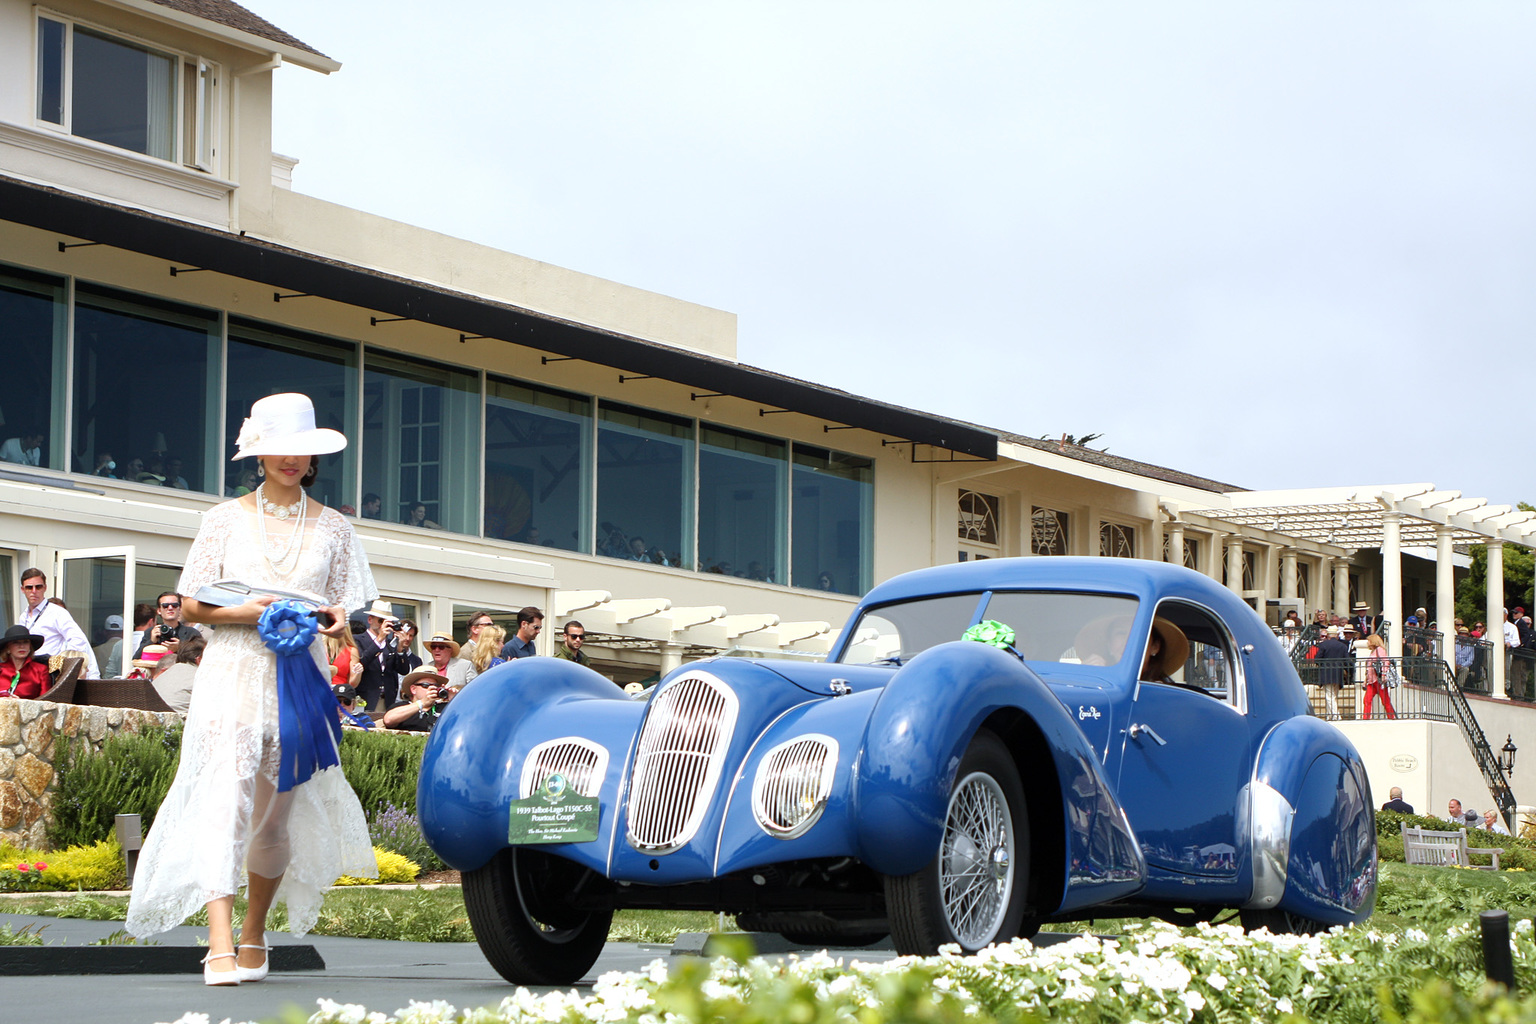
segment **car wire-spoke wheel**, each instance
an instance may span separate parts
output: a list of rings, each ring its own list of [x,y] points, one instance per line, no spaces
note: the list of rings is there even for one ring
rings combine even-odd
[[[910,875],[885,877],[887,911],[894,945],[903,954],[933,955],[942,944],[956,943],[969,952],[1012,939],[1024,929],[1024,912],[1030,872],[1030,846],[1025,798],[1017,767],[1003,742],[985,729],[974,737],[962,759],[949,798],[939,848],[930,864]]]
[[[996,779],[982,772],[974,772],[959,782],[950,799],[939,866],[940,900],[950,929],[963,946],[981,946],[995,937],[1008,905],[1014,881],[1012,866],[1015,859],[1014,842],[1007,799]]]

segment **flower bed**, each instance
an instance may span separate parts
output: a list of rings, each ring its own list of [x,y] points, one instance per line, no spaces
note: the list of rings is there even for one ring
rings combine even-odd
[[[1051,947],[1036,947],[1024,939],[971,957],[898,958],[881,964],[845,963],[824,953],[782,963],[746,958],[654,963],[645,973],[603,975],[587,994],[567,990],[536,995],[521,987],[493,1008],[462,1012],[443,1002],[415,1002],[391,1015],[322,999],[310,1024],[471,1024],[720,1022],[724,1024],[881,1024],[886,1021],[983,1024],[1031,1020],[1073,1021],[1218,1022],[1257,1020],[1376,1022],[1536,1021],[1536,996],[1516,1003],[1485,987],[1475,929],[1461,924],[1433,938],[1423,931],[1384,932],[1362,927],[1311,937],[1248,935],[1236,926],[1202,926],[1186,933],[1168,924],[1138,925],[1116,940],[1085,935]],[[1536,944],[1528,919],[1513,928],[1518,989],[1528,991],[1536,977]],[[181,1021],[191,1024],[205,1019],[191,1013]]]

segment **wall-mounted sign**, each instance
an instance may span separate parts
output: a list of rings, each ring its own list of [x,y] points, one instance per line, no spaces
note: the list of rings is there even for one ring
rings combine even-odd
[[[1401,773],[1411,773],[1418,770],[1420,763],[1416,756],[1407,754],[1399,754],[1391,757],[1389,763],[1392,770]]]

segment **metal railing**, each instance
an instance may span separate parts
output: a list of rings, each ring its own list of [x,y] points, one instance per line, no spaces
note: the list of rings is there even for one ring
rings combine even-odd
[[[1525,648],[1506,648],[1506,695],[1509,699],[1524,702],[1536,702],[1536,650]]]
[[[1456,664],[1455,673],[1456,682],[1465,692],[1486,695],[1492,692],[1492,675],[1490,670],[1492,646],[1491,642],[1482,639],[1462,636],[1457,638],[1455,645]],[[1460,664],[1465,657],[1468,662],[1464,665]],[[1468,659],[1464,652],[1471,654]]]

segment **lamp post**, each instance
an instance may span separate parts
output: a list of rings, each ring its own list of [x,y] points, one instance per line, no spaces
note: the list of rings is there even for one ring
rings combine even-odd
[[[1499,766],[1506,776],[1512,775],[1517,748],[1512,741],[1512,735],[1508,735],[1506,743],[1501,749],[1498,760]]]

